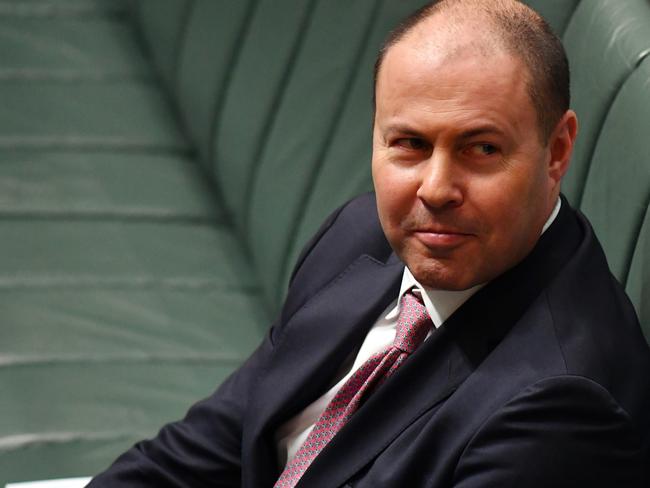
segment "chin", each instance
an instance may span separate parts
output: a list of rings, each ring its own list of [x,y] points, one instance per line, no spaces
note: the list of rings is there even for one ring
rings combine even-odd
[[[428,288],[441,290],[454,291],[463,291],[481,283],[478,279],[472,279],[472,277],[455,273],[451,270],[442,268],[438,269],[424,268],[416,266],[408,266],[417,281],[424,286]]]

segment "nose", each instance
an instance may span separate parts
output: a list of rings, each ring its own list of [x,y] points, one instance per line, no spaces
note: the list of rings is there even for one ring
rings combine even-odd
[[[455,166],[453,158],[448,151],[443,148],[436,147],[432,152],[430,157],[426,164],[422,165],[422,172],[420,180],[420,185],[417,192],[417,196],[427,207],[440,209],[447,207],[455,207],[461,205],[463,201],[463,193],[460,184],[460,177],[458,168]]]

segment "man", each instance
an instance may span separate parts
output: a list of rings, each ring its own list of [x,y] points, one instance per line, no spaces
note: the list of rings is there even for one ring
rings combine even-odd
[[[568,69],[561,45],[538,15],[513,0],[448,0],[422,8],[389,37],[377,64],[373,162],[372,167],[376,194],[357,198],[331,216],[300,257],[281,316],[255,354],[210,397],[194,406],[183,421],[165,427],[155,439],[138,444],[92,482],[91,487],[133,486],[170,487],[214,486],[397,487],[635,487],[648,486],[647,460],[650,453],[650,356],[631,305],[609,272],[602,251],[584,217],[575,213],[559,195],[577,131],[577,117],[569,108]]]

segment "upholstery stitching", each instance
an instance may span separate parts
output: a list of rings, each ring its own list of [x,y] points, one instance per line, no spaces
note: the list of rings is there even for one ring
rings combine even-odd
[[[93,276],[46,276],[41,275],[32,277],[12,277],[8,278],[0,276],[0,290],[54,290],[59,291],[80,289],[85,291],[90,290],[110,290],[114,289],[119,292],[124,291],[127,287],[130,291],[136,289],[143,290],[203,290],[244,293],[255,295],[259,294],[259,288],[255,285],[235,285],[222,279],[183,277],[157,278],[148,277],[104,278]]]
[[[300,225],[305,215],[306,201],[312,193],[322,169],[323,164],[334,138],[339,121],[343,114],[351,93],[351,89],[360,72],[362,65],[361,60],[367,48],[368,42],[373,30],[384,0],[377,0],[372,9],[352,62],[352,67],[343,87],[339,103],[332,118],[329,128],[310,174],[308,181],[303,190],[298,207],[298,211],[287,233],[289,237],[285,243],[281,259],[280,275],[275,287],[276,291],[275,300],[279,301],[284,288],[279,284],[286,279],[291,251],[294,241],[297,237]]]
[[[17,68],[15,69],[0,69],[0,82],[42,82],[44,81],[66,83],[93,82],[114,82],[135,81],[141,83],[152,83],[156,81],[154,76],[150,73],[142,71],[127,72],[99,70],[65,69],[59,69],[45,70],[26,68]]]
[[[219,215],[212,212],[206,215],[162,209],[128,208],[121,210],[108,210],[81,208],[77,209],[71,208],[51,209],[16,209],[0,206],[0,218],[5,222],[9,220],[26,220],[30,221],[45,220],[49,222],[54,221],[68,221],[115,222],[161,223],[195,225],[202,226],[230,226],[227,222],[220,220]]]
[[[165,143],[158,141],[125,137],[70,135],[52,135],[0,136],[0,149],[7,149],[72,149],[86,150],[90,149],[136,151],[157,153],[164,152],[186,155],[192,154],[189,146],[184,143],[175,142]]]
[[[630,68],[629,71],[622,76],[609,99],[605,101],[605,109],[602,117],[595,132],[594,142],[589,149],[587,154],[583,177],[578,180],[580,185],[576,194],[577,207],[582,208],[584,193],[590,176],[592,164],[595,152],[602,135],[605,124],[611,112],[612,108],[622,89],[627,82],[637,69],[642,60],[650,53],[650,50],[640,52],[639,57]]]
[[[640,61],[622,80],[611,99],[601,123],[588,160],[589,163],[586,169],[586,175],[584,179],[580,194],[579,203],[579,208],[583,209],[585,190],[589,185],[590,180],[595,177],[592,175],[593,167],[593,161],[604,130],[613,109],[625,86],[640,68]],[[625,254],[621,279],[621,283],[625,285],[627,283],[634,254],[642,228],[645,214],[650,203],[650,191],[648,191],[643,200],[646,204],[646,210],[640,217],[635,224],[632,234],[635,238],[629,240]],[[641,59],[645,59],[650,52],[650,49],[646,53],[642,53]]]
[[[303,47],[303,41],[308,31],[308,28],[311,23],[316,4],[318,0],[310,0],[310,4],[306,9],[299,28],[290,53],[286,68],[278,85],[278,90],[274,96],[268,113],[263,124],[262,137],[254,154],[253,162],[248,176],[244,193],[247,195],[252,195],[254,186],[259,169],[259,165],[269,140],[275,120],[277,116],[291,78],[294,72],[297,59]],[[243,216],[240,233],[244,238],[249,224],[252,201],[249,197],[244,203]],[[243,239],[248,255],[252,255],[247,239]]]
[[[171,78],[170,80],[171,88],[174,92],[178,93],[180,83],[179,72],[180,60],[187,37],[191,15],[194,10],[196,3],[194,0],[187,0],[182,16],[183,17],[180,28],[179,27],[178,37],[172,57]],[[175,96],[171,99],[175,101]],[[172,103],[173,107],[176,103]]]
[[[226,65],[232,68],[227,69],[221,81],[221,88],[218,95],[215,98],[212,111],[212,119],[210,122],[208,132],[208,144],[206,156],[206,166],[217,182],[221,182],[215,170],[215,164],[214,155],[216,148],[216,140],[215,135],[219,128],[221,123],[221,116],[233,78],[233,74],[236,70],[242,51],[242,46],[250,31],[250,29],[256,10],[259,5],[259,0],[249,0],[243,20],[235,39],[232,52],[230,54]]]

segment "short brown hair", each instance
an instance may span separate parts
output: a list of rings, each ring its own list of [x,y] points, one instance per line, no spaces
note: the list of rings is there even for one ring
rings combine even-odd
[[[521,60],[528,70],[528,92],[536,113],[541,137],[545,144],[559,120],[568,109],[570,102],[570,78],[568,61],[563,45],[546,21],[536,12],[529,7],[515,0],[437,0],[429,3],[417,10],[396,27],[388,36],[379,52],[375,66],[374,77],[375,91],[380,70],[387,52],[423,21],[437,14],[462,10],[481,13],[490,21],[496,40],[510,53]]]

